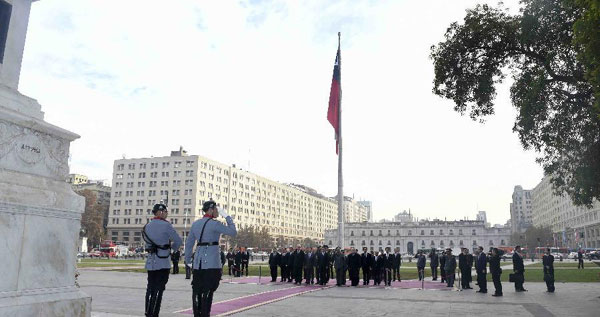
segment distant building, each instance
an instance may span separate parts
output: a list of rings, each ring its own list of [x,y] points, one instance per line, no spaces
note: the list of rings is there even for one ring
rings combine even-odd
[[[108,225],[108,235],[112,240],[134,245],[141,244],[141,229],[152,217],[151,209],[153,205],[161,201],[167,201],[170,211],[168,220],[182,237],[186,236],[193,221],[202,217],[202,205],[206,200],[212,199],[228,210],[238,228],[253,226],[259,228],[266,228],[279,245],[286,245],[309,238],[321,244],[325,229],[337,227],[337,201],[333,198],[324,196],[308,186],[296,184],[283,184],[238,168],[234,165],[228,165],[197,155],[189,155],[181,147],[178,151],[171,151],[171,156],[115,160],[113,168],[113,182]],[[353,221],[366,221],[365,208],[349,197],[345,197],[344,218]],[[221,240],[223,246],[226,240]]]
[[[405,209],[404,211],[399,213],[394,216],[392,221],[395,222],[401,222],[406,223],[413,222],[413,217],[410,212],[410,210],[407,212]]]
[[[105,181],[101,180],[90,180],[86,175],[78,174],[69,174],[67,181],[67,183],[70,183],[72,188],[75,192],[79,192],[83,190],[89,190],[95,194],[97,200],[97,204],[100,204],[108,206],[110,203],[111,191],[111,187],[107,185]]]
[[[369,222],[373,222],[373,217],[372,202],[370,201],[359,201],[357,202],[365,207],[367,221]]]
[[[88,182],[88,177],[84,175],[78,174],[69,174],[68,178],[67,178],[66,182],[71,184],[74,185],[83,184]]]
[[[476,220],[483,221],[489,228],[490,224],[487,221],[487,216],[485,211],[478,211],[478,214],[476,216]]]
[[[532,190],[524,190],[521,185],[516,185],[514,189],[512,196],[512,202],[510,205],[511,225],[511,229],[512,233],[521,233],[523,232],[532,225]]]
[[[491,228],[486,226],[484,221],[478,220],[461,220],[449,221],[437,220],[431,220],[392,222],[379,222],[349,223],[345,224],[345,247],[352,247],[360,249],[365,246],[370,250],[377,251],[389,247],[393,250],[398,247],[401,253],[414,254],[417,250],[434,248],[439,249],[452,248],[456,250],[463,247],[473,250],[482,245],[486,251],[491,247],[508,246],[511,230],[507,228]],[[337,245],[337,229],[325,230],[325,244],[332,245]]]
[[[572,248],[600,248],[600,202],[595,200],[591,208],[584,206],[575,206],[568,195],[556,196],[553,191],[550,177],[546,176],[542,180],[533,190],[532,212],[533,218],[533,225],[538,227],[545,226],[550,227],[554,234],[554,242],[556,246]]]

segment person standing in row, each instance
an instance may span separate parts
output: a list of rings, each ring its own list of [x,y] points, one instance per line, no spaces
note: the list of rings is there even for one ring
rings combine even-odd
[[[547,292],[551,292],[552,294],[555,290],[554,281],[554,266],[553,268],[554,256],[549,252],[551,252],[550,248],[548,248],[542,259],[543,264],[544,280],[546,282],[547,288]]]
[[[583,257],[584,251],[581,249],[579,249],[577,253],[578,263],[578,269],[584,269],[584,262]]]
[[[437,280],[437,269],[439,265],[439,259],[435,248],[432,248],[432,249],[429,255],[430,260],[430,264],[432,280],[435,281]]]
[[[395,248],[395,251],[393,261],[393,272],[392,277],[393,281],[401,281],[400,270],[400,269],[402,262],[402,257],[399,251],[399,248]]]
[[[383,273],[382,272],[385,268],[385,262],[382,251],[381,253],[380,251],[375,259],[375,262],[373,268],[373,273],[374,285],[380,285],[382,278]]]
[[[328,252],[328,246],[324,245],[320,252],[317,255],[317,260],[319,272],[319,284],[321,285],[325,285],[327,284],[329,279],[328,274],[329,268],[330,256]]]
[[[426,263],[426,258],[422,250],[419,250],[415,258],[417,258],[417,265],[418,275],[419,281],[424,280],[424,275]]]
[[[452,255],[452,250],[447,248],[446,253],[445,268],[444,266],[446,276],[445,276],[447,283],[447,287],[454,287],[455,273],[457,265],[456,259],[454,255]]]
[[[361,256],[357,253],[357,249],[353,248],[351,253],[348,257],[348,265],[349,275],[351,282],[351,286],[358,286],[360,277],[359,274],[360,269],[361,265]]]
[[[334,265],[336,277],[336,286],[340,286],[345,285],[346,282],[345,277],[345,270],[347,266],[346,259],[345,255],[344,255],[342,249],[341,251],[339,247],[335,249],[333,257],[334,261]]]
[[[281,258],[281,254],[274,248],[271,253],[270,253],[268,262],[270,269],[271,279],[272,277],[271,282],[276,282],[277,278],[277,274],[278,266],[280,266]]]
[[[290,272],[291,268],[289,264],[291,255],[289,250],[288,248],[284,248],[282,249],[281,268],[281,273],[282,271],[281,278],[281,282],[288,282],[291,274]]]
[[[218,207],[214,201],[210,200],[203,204],[204,217],[193,222],[186,244],[185,249],[191,252],[186,252],[185,263],[191,263],[193,247],[196,243],[196,247],[193,264],[192,299],[194,316],[209,317],[210,313],[214,291],[218,288],[222,274],[222,266],[219,251],[220,251],[219,244],[221,234],[228,235],[234,237],[238,234],[234,222],[224,209]],[[227,225],[226,225],[214,219],[220,215],[225,218]]]
[[[386,246],[384,254],[384,266],[382,274],[383,276],[384,284],[387,286],[391,286],[392,274],[394,255],[390,254],[391,248]]]
[[[241,276],[242,268],[242,253],[239,247],[236,250],[236,252],[234,258],[234,275],[235,277],[239,277]]]
[[[524,279],[524,272],[525,270],[520,246],[516,246],[512,257],[513,263],[513,272],[515,280],[515,291],[519,292],[528,291],[523,287]]]
[[[374,264],[374,259],[373,255],[368,252],[368,248],[367,247],[363,247],[363,252],[361,256],[361,264],[363,276],[363,285],[369,285],[372,273],[372,268]]]
[[[490,271],[495,289],[495,293],[491,296],[503,296],[502,286],[501,282],[501,278],[502,270],[500,266],[500,259],[499,250],[493,247],[491,253],[488,259]]]
[[[288,278],[287,282],[289,283],[293,281],[294,280],[295,266],[294,267],[295,259],[295,251],[292,246],[287,249],[289,250],[288,265]]]
[[[233,270],[234,261],[235,255],[234,257],[233,249],[230,248],[226,256],[226,258],[228,266],[228,275],[232,276],[234,271],[236,270]]]
[[[298,284],[299,285],[302,283],[303,269],[304,264],[305,260],[305,254],[300,244],[298,244],[295,251],[294,252],[294,263],[293,261],[294,269],[294,284]]]
[[[473,257],[469,253],[467,248],[462,248],[461,253],[458,257],[459,259],[459,267],[461,275],[461,285],[462,289],[473,289],[470,285],[471,277],[471,272],[473,261]]]
[[[316,249],[314,248],[307,247],[306,249],[304,263],[304,275],[306,282],[307,285],[311,285],[314,284],[314,276],[315,268],[317,265]]]
[[[483,247],[479,245],[477,252],[477,259],[475,265],[477,276],[477,280],[479,288],[477,292],[482,293],[487,293],[487,259],[486,255],[483,251]]]
[[[440,266],[440,271],[441,283],[447,283],[446,275],[445,270],[446,257],[446,253],[444,252],[443,251],[440,257],[439,256]]]
[[[173,264],[173,267],[172,274],[178,274],[179,272],[179,263],[178,265],[180,258],[180,252],[178,249],[171,254],[171,260]]]
[[[162,298],[163,293],[167,284],[171,267],[170,254],[171,249],[178,250],[182,244],[182,240],[175,230],[170,222],[166,220],[168,213],[167,205],[162,204],[154,204],[152,211],[155,217],[147,224],[142,228],[142,236],[146,245],[145,249],[148,253],[145,266],[147,273],[147,288],[145,298],[145,315],[150,317],[159,316]]]
[[[248,276],[249,272],[248,265],[249,267],[249,261],[250,257],[246,247],[243,248],[243,249],[241,261],[242,266],[241,271],[241,275],[244,275]]]

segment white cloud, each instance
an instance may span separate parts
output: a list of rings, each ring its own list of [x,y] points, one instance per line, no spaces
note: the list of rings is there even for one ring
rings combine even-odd
[[[541,176],[541,168],[534,163],[534,154],[524,152],[511,130],[515,115],[509,101],[507,86],[501,86],[497,101],[497,112],[484,126],[454,112],[451,102],[432,95],[433,64],[428,58],[430,46],[440,41],[449,23],[462,19],[465,9],[475,6],[475,1],[339,1],[335,2],[265,1],[159,1],[73,0],[35,2],[32,9],[20,90],[41,102],[48,121],[82,135],[71,147],[71,170],[95,178],[110,178],[113,161],[124,154],[128,157],[163,156],[182,145],[190,152],[226,163],[235,163],[277,181],[303,183],[331,196],[337,192],[337,166],[332,129],[325,118],[338,30],[342,32],[342,62],[345,194],[373,200],[377,219],[409,208],[420,217],[474,217],[478,205],[493,222],[504,222],[509,216],[508,206],[514,184],[532,188]],[[507,2],[514,11],[517,1]]]

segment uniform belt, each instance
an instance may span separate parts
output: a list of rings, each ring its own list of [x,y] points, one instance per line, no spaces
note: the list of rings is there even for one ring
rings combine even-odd
[[[214,246],[219,244],[219,242],[199,242],[198,241],[197,246]]]

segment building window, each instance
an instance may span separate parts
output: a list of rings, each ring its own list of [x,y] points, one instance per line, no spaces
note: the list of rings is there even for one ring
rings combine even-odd
[[[352,239],[350,242],[351,247],[352,246],[354,246],[354,242]]]
[[[408,230],[408,236],[412,236],[412,230]]]
[[[350,236],[354,236],[354,234],[352,230],[350,233]]]
[[[365,240],[362,240],[361,246],[362,244],[363,246],[366,245]]]
[[[505,245],[505,240],[502,239],[501,241],[501,245]]]
[[[442,239],[440,242],[440,246],[444,246],[444,242]]]
[[[365,236],[365,231],[363,229],[362,234],[362,236]]]
[[[450,240],[449,244],[450,246],[454,246],[454,244],[453,240]]]
[[[460,246],[464,246],[463,240],[459,240],[459,244]]]
[[[430,235],[434,236],[432,235],[434,235],[434,230],[430,230]]]
[[[473,240],[473,246],[476,246],[477,245],[477,241],[475,240]]]
[[[449,235],[453,235],[453,229],[450,229],[449,231]]]
[[[476,231],[474,228],[472,231],[472,235],[476,235]]]
[[[400,240],[396,240],[396,245],[400,245]]]
[[[493,240],[489,240],[489,245],[492,246],[494,245]]]
[[[372,239],[370,242],[370,245],[374,245],[374,243]]]
[[[440,228],[439,235],[443,236],[444,234],[443,230],[441,229]]]
[[[463,235],[463,230],[461,229],[459,229],[459,235]]]

